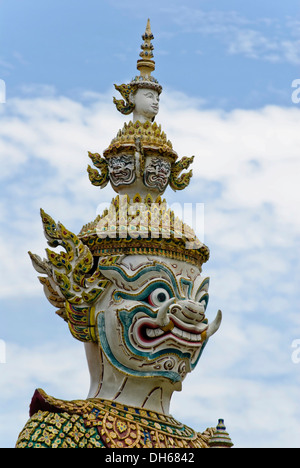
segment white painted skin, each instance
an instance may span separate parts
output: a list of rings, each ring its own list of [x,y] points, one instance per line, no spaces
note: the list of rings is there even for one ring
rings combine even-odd
[[[88,397],[103,398],[168,414],[172,392],[181,390],[182,382],[197,360],[203,344],[203,332],[206,339],[218,329],[221,319],[220,312],[212,325],[205,322],[205,307],[201,298],[207,291],[208,285],[202,286],[204,279],[196,266],[167,258],[138,255],[124,256],[118,263],[119,269],[103,270],[102,272],[111,282],[104,296],[97,305],[94,315],[104,318],[105,334],[108,347],[101,344],[89,343],[85,345],[91,378],[91,385]],[[181,299],[166,297],[161,306],[155,303],[155,293],[153,305],[147,304],[155,313],[154,318],[139,309],[126,330],[120,319],[120,311],[130,312],[141,303],[146,303],[133,298],[136,294],[140,297],[147,288],[159,281],[161,285],[165,284],[174,289],[167,271],[173,272]],[[178,376],[177,382],[169,378],[169,370]],[[180,278],[190,281],[191,287],[185,287]],[[150,268],[157,264],[165,269],[153,271]],[[137,275],[137,273],[148,268],[147,274]],[[129,299],[120,296],[125,293],[131,295]],[[125,276],[132,278],[137,277],[132,281],[126,281]],[[113,352],[110,356],[107,352],[108,348]],[[104,332],[98,330],[99,337]],[[157,292],[163,292],[163,286]],[[123,336],[128,333],[128,340]]]
[[[138,88],[136,92],[132,94],[130,98],[131,102],[135,105],[133,112],[133,122],[136,122],[138,119],[142,124],[149,120],[151,123],[158,113],[159,109],[159,94],[156,90],[149,88]]]

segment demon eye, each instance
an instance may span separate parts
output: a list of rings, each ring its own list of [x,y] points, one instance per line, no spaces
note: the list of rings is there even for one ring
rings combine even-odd
[[[155,306],[153,307],[158,307],[160,306],[169,299],[170,299],[170,296],[166,289],[162,288],[157,288],[149,295],[147,299],[150,305]]]

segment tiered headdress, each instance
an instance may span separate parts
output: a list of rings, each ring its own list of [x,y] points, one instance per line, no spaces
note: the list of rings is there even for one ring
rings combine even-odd
[[[209,249],[199,241],[191,228],[184,224],[168,209],[165,201],[161,197],[168,185],[175,191],[184,189],[189,183],[193,171],[182,173],[192,162],[194,157],[184,157],[179,160],[177,154],[159,125],[148,121],[144,123],[138,121],[126,123],[102,155],[89,153],[95,169],[88,165],[89,178],[93,185],[103,189],[109,182],[118,194],[113,200],[110,207],[93,221],[84,226],[78,236],[70,232],[62,224],[57,223],[43,211],[41,213],[45,235],[51,247],[61,246],[65,251],[58,253],[46,248],[47,260],[43,260],[36,255],[30,254],[35,270],[47,276],[39,277],[48,299],[58,309],[57,313],[66,320],[73,336],[80,341],[96,341],[94,317],[94,306],[101,297],[109,281],[101,274],[101,266],[107,266],[117,262],[121,255],[146,255],[185,261],[199,267],[209,259]],[[149,20],[143,38],[144,42],[137,65],[140,75],[134,78],[129,85],[116,86],[126,101],[115,101],[118,110],[124,114],[129,114],[133,109],[130,105],[129,94],[139,87],[155,89],[160,93],[162,89],[156,79],[150,75],[155,68],[153,57],[152,34]]]
[[[155,69],[155,63],[153,59],[153,46],[151,42],[154,38],[154,37],[151,31],[150,20],[148,19],[146,30],[142,38],[144,42],[141,46],[141,50],[140,57],[142,58],[137,61],[137,68],[140,72],[140,75],[135,77],[129,84],[115,85],[116,90],[118,90],[125,100],[121,100],[113,99],[118,110],[123,114],[128,115],[134,110],[134,104],[130,102],[130,95],[135,92],[139,88],[144,88],[155,89],[160,94],[162,90],[161,86],[155,78],[151,74]]]

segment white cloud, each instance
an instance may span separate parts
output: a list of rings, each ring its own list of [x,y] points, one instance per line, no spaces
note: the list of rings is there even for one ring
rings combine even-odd
[[[13,343],[6,343],[6,363],[1,365],[0,384],[1,406],[0,441],[0,446],[13,448],[19,434],[29,417],[29,405],[35,389],[43,387],[51,395],[53,390],[55,397],[65,399],[85,399],[88,393],[89,377],[85,360],[83,344],[76,342],[69,343],[67,338],[66,343],[49,342],[41,346],[23,346]]]
[[[176,8],[176,10],[163,7],[162,11],[168,14],[173,20],[181,34],[184,33],[196,33],[222,41],[222,46],[226,46],[228,54],[238,54],[253,59],[260,59],[272,62],[286,62],[296,66],[300,63],[298,26],[298,22],[294,19],[289,17],[283,17],[280,22],[276,17],[262,17],[250,18],[234,10],[220,10],[214,9],[206,11],[202,9],[190,7],[189,5],[181,5]]]
[[[219,418],[224,418],[227,429],[234,443],[237,448],[299,448],[299,411],[297,403],[297,386],[291,386],[285,383],[273,386],[271,381],[244,379],[237,377],[224,375],[223,379],[208,377],[204,373],[201,378],[190,380],[186,384],[186,391],[174,396],[173,403],[173,410],[179,419],[186,421],[189,414],[191,425],[199,430],[216,425]]]
[[[188,153],[195,154],[194,173],[196,178],[222,183],[222,196],[218,200],[219,206],[214,207],[219,211],[241,209],[246,217],[252,210],[259,216],[265,206],[270,205],[275,212],[276,220],[282,224],[281,229],[286,235],[288,229],[298,234],[300,226],[297,212],[300,199],[300,191],[298,187],[300,135],[299,133],[300,117],[299,109],[270,106],[257,110],[237,110],[226,113],[219,111],[199,111],[189,108],[170,112],[171,108],[167,100],[161,119],[167,123],[168,135],[180,155]],[[196,185],[201,202],[205,200],[205,193],[201,192],[201,186]],[[240,218],[228,218],[225,222],[229,224]],[[266,221],[269,217],[266,212]],[[249,210],[246,214],[245,209]]]
[[[223,418],[236,447],[278,447],[299,447],[299,406],[297,402],[299,385],[299,367],[291,362],[291,342],[287,342],[280,328],[273,327],[269,324],[263,325],[245,318],[241,310],[239,316],[226,321],[226,317],[217,334],[212,337],[205,350],[198,367],[187,379],[180,394],[174,394],[172,409],[180,420],[189,419],[190,423],[202,430],[203,426],[210,426],[215,424],[219,418]]]

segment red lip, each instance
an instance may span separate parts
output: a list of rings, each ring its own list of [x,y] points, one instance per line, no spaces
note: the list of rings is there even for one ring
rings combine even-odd
[[[173,317],[170,317],[170,319],[173,323],[174,327],[169,331],[165,332],[153,322],[146,319],[141,321],[141,322],[137,327],[137,333],[140,341],[146,345],[157,343],[163,341],[168,337],[185,344],[191,346],[198,346],[202,343],[201,334],[207,329],[208,325],[204,328],[200,330],[194,326],[189,326],[177,320]]]

